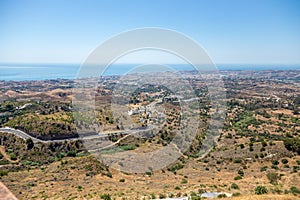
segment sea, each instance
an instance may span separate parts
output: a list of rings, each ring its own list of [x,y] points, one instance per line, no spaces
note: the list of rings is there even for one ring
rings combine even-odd
[[[18,64],[7,63],[3,64],[0,64],[0,80],[9,81],[15,81],[38,80],[66,79],[76,79],[79,71],[82,66],[79,64]],[[216,68],[219,70],[277,70],[300,70],[300,65],[293,65],[279,64],[275,65],[249,64],[216,64]],[[115,75],[122,75],[127,73],[139,65],[135,64],[116,64],[108,67],[102,75],[104,76]],[[169,64],[168,67],[176,71],[187,71],[196,69],[192,66],[187,64]]]

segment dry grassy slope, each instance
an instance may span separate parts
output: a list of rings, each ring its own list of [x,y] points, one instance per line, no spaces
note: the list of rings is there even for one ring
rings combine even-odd
[[[298,197],[297,197],[289,195],[249,195],[251,196],[234,197],[228,198],[224,198],[224,200],[296,200],[300,198]]]
[[[269,191],[278,188],[282,190],[287,189],[291,186],[297,186],[299,189],[299,173],[281,172],[286,175],[280,180],[278,187],[271,185],[266,177],[266,173],[260,173],[260,167],[271,163],[268,162],[249,164],[249,168],[245,170],[245,177],[241,180],[236,181],[233,179],[237,174],[237,170],[241,166],[238,164],[232,164],[228,168],[228,164],[224,164],[219,167],[209,167],[209,171],[206,170],[208,163],[198,162],[194,160],[187,160],[183,169],[178,170],[176,174],[165,170],[165,172],[159,171],[150,176],[145,174],[127,174],[111,169],[112,178],[105,175],[106,171],[100,171],[94,175],[86,175],[91,171],[91,167],[98,166],[97,161],[91,157],[71,158],[63,158],[62,162],[56,162],[39,169],[26,170],[18,172],[11,172],[6,176],[2,177],[2,180],[15,195],[20,199],[42,199],[46,197],[49,199],[82,199],[90,197],[92,199],[98,199],[101,194],[108,193],[117,199],[134,199],[138,196],[137,200],[145,197],[149,197],[152,192],[158,197],[158,193],[167,195],[170,193],[183,195],[185,193],[189,194],[192,191],[196,192],[200,189],[208,191],[222,191],[230,193],[234,193],[238,192],[246,196],[253,195],[256,185],[265,185]],[[229,188],[233,182],[241,188],[237,190]],[[122,178],[126,182],[119,182]],[[221,172],[216,169],[221,167]],[[182,182],[185,178],[187,182]],[[291,164],[295,161],[290,160]],[[174,187],[180,188],[179,190]]]

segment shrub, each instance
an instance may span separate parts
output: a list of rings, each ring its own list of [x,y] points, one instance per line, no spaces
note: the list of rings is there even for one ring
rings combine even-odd
[[[220,194],[216,197],[219,198],[226,198],[227,197],[226,194]]]
[[[10,159],[15,161],[16,159],[17,161],[17,157],[15,153],[11,153],[10,155]]]
[[[300,155],[300,137],[295,137],[293,138],[287,138],[284,140],[284,144],[287,150],[295,152],[299,155]]]
[[[272,163],[274,165],[278,165],[280,163],[276,160],[273,160]]]
[[[120,179],[119,182],[125,182],[125,179]]]
[[[155,199],[156,197],[154,193],[151,193],[150,196],[151,199]]]
[[[288,162],[288,160],[287,159],[283,159],[280,161],[284,164],[287,164]]]
[[[173,193],[169,193],[168,197],[170,198],[174,198],[175,195]]]
[[[255,189],[255,194],[260,195],[268,193],[268,191],[266,187],[264,186],[257,186]]]
[[[136,147],[132,145],[123,145],[118,147],[120,148],[120,149],[124,151],[134,150]]]
[[[0,177],[5,176],[9,173],[6,171],[0,171]]]
[[[278,183],[279,178],[280,180],[280,175],[279,177],[278,173],[274,172],[270,172],[268,173],[267,174],[267,178],[269,179],[270,183],[274,185]]]
[[[178,186],[177,186],[173,189],[178,190],[182,189]]]
[[[77,187],[78,191],[82,191],[82,186],[79,186]]]
[[[197,196],[197,193],[193,191],[191,191],[190,194],[190,196]]]
[[[111,178],[112,178],[112,176],[111,172],[107,172],[107,174],[106,175]]]
[[[150,176],[152,175],[152,172],[148,171],[144,173],[147,175]]]
[[[159,194],[159,199],[163,199],[167,197],[166,196],[165,194]]]
[[[110,194],[102,194],[104,195],[100,195],[100,198],[104,200],[111,200],[111,198]]]
[[[178,170],[183,168],[185,166],[183,164],[177,163],[179,164],[175,164],[175,165],[168,168],[168,171],[174,172]]]
[[[192,196],[191,195],[190,200],[201,200],[201,197],[199,196]]]
[[[239,187],[236,183],[232,183],[231,188],[233,189],[237,189],[238,191]]]
[[[293,172],[296,173],[297,173],[300,168],[300,166],[293,166]]]
[[[67,154],[68,157],[76,157],[76,153],[73,151],[68,151]]]
[[[240,169],[238,172],[239,175],[243,177],[244,175],[244,171]]]
[[[264,141],[261,142],[262,146],[262,147],[266,147],[267,145],[268,144]]]
[[[240,196],[242,194],[240,193],[233,193],[232,196],[237,197],[235,196]]]
[[[241,159],[238,159],[234,160],[234,163],[241,163],[243,161]]]
[[[237,176],[233,179],[235,180],[239,180],[243,178],[239,175],[240,176]]]
[[[181,183],[184,184],[186,184],[188,182],[187,179],[182,179]]]
[[[293,186],[290,188],[290,192],[295,195],[298,194],[300,194],[300,191],[297,187]]]
[[[34,146],[34,144],[31,138],[27,138],[26,140],[27,150],[29,150],[33,148]]]
[[[9,161],[5,160],[0,160],[0,165],[4,165],[9,164]]]
[[[266,166],[262,167],[261,167],[260,171],[262,172],[267,170],[269,168]]]
[[[277,170],[278,170],[278,166],[276,165],[272,165],[271,168]]]

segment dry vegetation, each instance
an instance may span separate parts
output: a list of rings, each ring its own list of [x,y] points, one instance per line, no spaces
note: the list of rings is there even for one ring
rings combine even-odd
[[[152,171],[142,174],[130,174],[118,171],[103,165],[85,150],[81,142],[77,141],[70,141],[63,143],[34,144],[30,141],[25,141],[8,134],[0,134],[0,173],[1,181],[20,199],[110,199],[148,199],[170,197],[194,196],[206,192],[226,192],[233,195],[230,199],[236,200],[249,199],[300,199],[300,123],[299,108],[300,100],[299,77],[298,73],[292,71],[285,72],[268,72],[268,80],[263,72],[251,73],[251,77],[245,72],[226,72],[224,79],[228,99],[226,120],[220,137],[215,147],[205,158],[197,157],[209,118],[209,112],[213,112],[207,105],[208,101],[203,88],[203,82],[186,73],[201,100],[199,115],[203,123],[199,125],[197,137],[189,148],[177,162],[158,171]],[[12,88],[3,89],[0,113],[4,113],[0,118],[2,126],[9,126],[22,129],[36,136],[51,138],[74,137],[76,135],[70,108],[70,92],[69,81],[43,83],[49,88],[35,86],[34,82],[30,84],[26,82],[28,89],[21,94],[19,91],[22,87],[16,83]],[[161,131],[153,137],[146,139],[127,137],[118,144],[121,149],[139,152],[148,152],[162,147],[169,144],[180,125],[180,110],[178,104],[171,102],[162,102],[165,109],[166,119],[161,125]],[[99,93],[97,97],[97,118],[103,127],[103,131],[122,131],[123,127],[119,119],[114,118],[109,106],[114,78],[98,89]],[[132,98],[130,104],[130,109],[137,109],[157,100],[163,96],[159,87],[149,86],[148,91],[137,91]],[[129,117],[138,125],[142,126],[152,122],[146,111]],[[117,141],[122,135],[110,135],[110,140]],[[15,109],[27,103],[33,104],[23,109]],[[28,88],[33,88],[31,94]]]

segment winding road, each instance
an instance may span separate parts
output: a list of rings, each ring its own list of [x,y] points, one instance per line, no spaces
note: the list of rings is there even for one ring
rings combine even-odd
[[[139,132],[151,130],[155,127],[151,125],[146,128],[140,129],[142,128],[135,129],[125,130],[121,132],[120,131],[116,132],[107,133],[91,135],[77,138],[62,139],[56,140],[42,140],[34,137],[20,130],[8,127],[2,128],[0,128],[0,132],[4,133],[11,133],[25,140],[31,138],[34,143],[38,143],[39,142],[43,143],[58,142],[62,142],[76,140],[88,140],[97,139],[106,138],[111,135],[117,134],[121,134],[126,136],[136,134]]]

